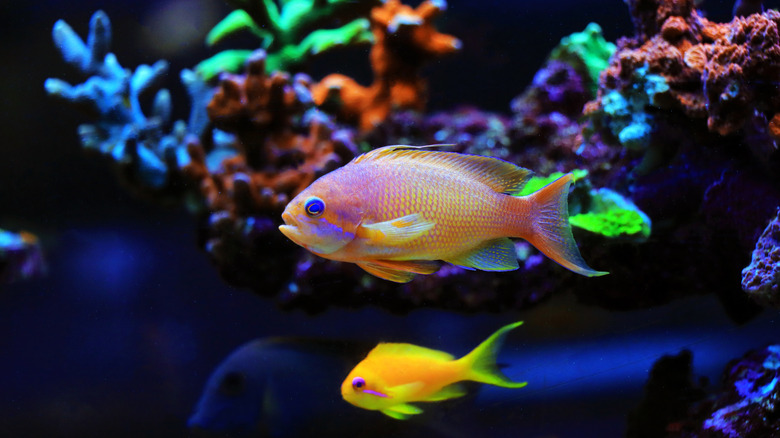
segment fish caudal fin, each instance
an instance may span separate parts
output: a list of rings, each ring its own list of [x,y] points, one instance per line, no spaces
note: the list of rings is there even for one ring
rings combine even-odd
[[[462,358],[458,360],[463,362],[466,369],[466,379],[502,387],[511,388],[521,388],[527,385],[527,382],[515,382],[511,380],[500,371],[496,364],[497,353],[500,348],[507,333],[513,329],[523,324],[521,320],[520,322],[509,324],[501,328],[475,348],[474,350]]]
[[[547,256],[564,267],[576,273],[589,277],[605,275],[609,272],[597,271],[589,267],[582,257],[573,237],[568,217],[568,199],[569,189],[572,179],[572,174],[567,174],[526,197],[533,207],[531,218],[531,226],[532,232],[522,237]]]

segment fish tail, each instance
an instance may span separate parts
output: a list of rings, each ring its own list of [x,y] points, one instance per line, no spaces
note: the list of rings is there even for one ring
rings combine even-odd
[[[505,326],[497,331],[479,345],[472,351],[458,361],[463,363],[466,370],[466,375],[465,379],[507,388],[520,388],[526,386],[528,382],[515,382],[511,380],[500,371],[496,364],[497,353],[500,348],[507,333],[513,329],[524,323],[520,321]]]
[[[561,177],[539,190],[525,197],[532,206],[530,229],[531,231],[522,237],[547,256],[564,267],[576,273],[589,277],[605,275],[609,272],[597,271],[589,267],[581,255],[573,236],[568,217],[568,198],[569,190],[572,180],[572,174],[570,173]]]

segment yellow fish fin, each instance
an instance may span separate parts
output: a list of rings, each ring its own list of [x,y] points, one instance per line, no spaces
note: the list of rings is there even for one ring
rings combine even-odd
[[[391,417],[395,419],[402,420],[406,420],[410,416],[419,414],[423,412],[423,410],[415,406],[408,404],[399,404],[381,410],[382,413]]]
[[[399,245],[421,236],[435,225],[435,222],[427,221],[418,213],[415,213],[387,221],[371,224],[361,224],[357,232],[357,237],[367,238],[373,243],[385,246],[390,246]]]
[[[358,262],[357,265],[370,274],[380,278],[398,283],[406,283],[412,280],[417,273],[392,268],[371,262]]]
[[[510,239],[506,238],[501,238],[488,241],[474,250],[460,255],[453,258],[445,259],[446,262],[459,266],[467,268],[474,268],[486,271],[506,271],[518,269],[519,267],[514,245]]]
[[[467,393],[461,384],[457,383],[446,386],[439,391],[421,401],[431,402],[438,401],[446,400],[454,398],[462,397]]]
[[[478,382],[509,388],[521,388],[527,385],[527,382],[515,382],[511,380],[500,371],[496,365],[496,356],[507,333],[513,329],[523,324],[522,321],[504,326],[479,345],[471,352],[457,361],[464,363],[466,370],[466,374],[465,378]]]
[[[425,150],[429,146],[411,146],[398,145],[379,148],[369,152],[355,159],[355,163],[374,161],[397,160],[406,160],[414,163],[446,168],[459,173],[467,175],[487,185],[497,192],[508,194],[519,194],[525,184],[533,174],[531,170],[523,168],[497,158],[449,152]]]
[[[369,353],[367,357],[378,356],[413,357],[421,357],[431,359],[438,361],[449,361],[455,359],[451,354],[441,351],[406,343],[380,343],[373,349]]]

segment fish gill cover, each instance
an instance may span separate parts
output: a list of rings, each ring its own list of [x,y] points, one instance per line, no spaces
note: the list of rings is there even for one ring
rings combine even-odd
[[[455,56],[463,47],[458,37],[438,31],[433,21],[447,9],[445,1],[425,1],[415,8],[390,0],[381,3],[352,1],[314,15],[300,29],[283,20],[302,12],[280,9],[271,2],[235,1],[237,9],[211,31],[209,42],[221,41],[237,31],[247,31],[262,39],[260,50],[221,53],[180,76],[191,97],[189,122],[170,122],[171,102],[167,90],[159,90],[150,109],[142,110],[138,95],[153,90],[167,66],[164,61],[130,70],[122,68],[110,50],[111,27],[102,11],[94,14],[86,44],[63,20],[54,25],[54,39],[65,60],[83,73],[86,82],[73,86],[52,78],[45,83],[48,92],[87,112],[94,121],[79,128],[83,146],[113,157],[121,177],[136,191],[158,200],[186,202],[203,225],[199,242],[227,282],[275,297],[281,306],[317,312],[331,306],[357,307],[371,304],[402,312],[422,305],[473,311],[527,308],[553,291],[574,290],[581,300],[615,310],[658,305],[686,294],[714,293],[743,304],[729,307],[736,317],[750,306],[732,292],[758,235],[780,203],[777,181],[778,71],[778,13],[772,10],[720,24],[699,15],[692,0],[628,0],[636,35],[620,39],[615,46],[604,41],[597,24],[562,40],[525,89],[510,83],[519,94],[506,114],[465,107],[431,114],[426,109],[428,87],[421,67],[441,56]],[[341,166],[361,152],[389,144],[430,144],[453,143],[452,151],[497,157],[544,175],[581,169],[588,174],[573,185],[569,206],[576,239],[589,262],[613,273],[600,279],[580,279],[547,261],[524,240],[514,243],[521,269],[500,275],[445,266],[436,273],[401,286],[374,279],[353,265],[320,259],[296,247],[277,231],[285,204],[317,178]],[[368,43],[373,82],[367,86],[346,75],[347,65],[317,81],[305,73],[306,60],[337,43]],[[307,2],[287,2],[307,9]],[[666,260],[661,270],[652,260]]]

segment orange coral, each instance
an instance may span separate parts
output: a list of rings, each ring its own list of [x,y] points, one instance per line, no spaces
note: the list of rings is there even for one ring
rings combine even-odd
[[[780,142],[780,113],[776,113],[770,121],[768,125],[770,134],[776,141]]]
[[[707,129],[722,135],[732,134],[743,127],[756,109],[767,112],[769,116],[780,111],[780,91],[775,85],[780,75],[780,39],[778,35],[779,13],[772,10],[744,18],[738,17],[725,24],[714,23],[699,15],[695,9],[693,0],[630,0],[629,5],[637,32],[636,38],[621,40],[618,52],[602,77],[602,85],[607,91],[617,89],[630,90],[636,71],[646,66],[649,73],[662,75],[669,87],[668,95],[652,103],[660,108],[681,110],[689,118],[706,120]]]
[[[365,88],[349,77],[338,74],[331,74],[312,87],[312,95],[317,105],[334,111],[342,120],[359,125],[361,130],[368,131],[384,120],[393,109],[424,109],[427,97],[427,83],[419,74],[423,61],[457,51],[460,47],[460,41],[453,36],[439,33],[431,22],[443,11],[444,2],[427,0],[414,9],[395,0],[389,0],[384,4],[373,9],[371,15],[371,26],[375,42],[369,54],[375,82]]]
[[[223,75],[218,89],[207,107],[208,116],[216,127],[236,135],[239,154],[222,162],[217,171],[210,170],[206,160],[206,150],[197,143],[189,146],[191,161],[185,168],[185,172],[200,184],[200,189],[211,211],[224,210],[233,214],[280,213],[288,201],[321,175],[347,162],[353,155],[350,139],[337,136],[324,115],[311,108],[310,83],[306,75],[297,75],[292,79],[287,73],[275,72],[269,77],[265,72],[265,53],[260,49],[249,58],[245,75]],[[314,111],[303,122],[304,114],[307,109]]]

